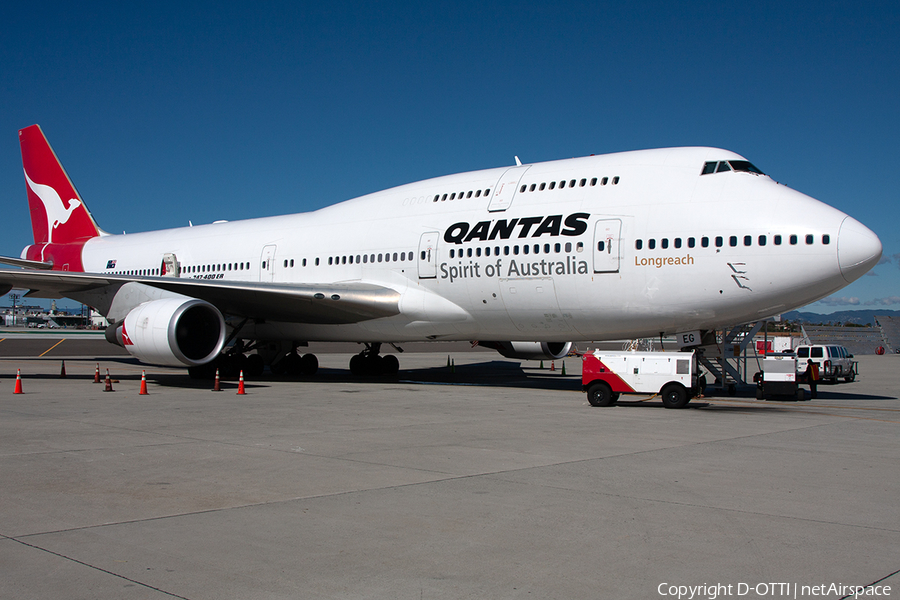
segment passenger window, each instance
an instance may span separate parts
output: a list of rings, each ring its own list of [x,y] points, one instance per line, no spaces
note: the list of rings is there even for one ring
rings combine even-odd
[[[454,249],[450,249],[449,253],[449,257],[452,259],[455,258],[455,251]],[[423,253],[424,255],[424,252]]]
[[[722,247],[723,245],[723,237],[721,236],[717,236],[715,239],[715,246],[718,247]]]
[[[583,242],[578,242],[576,245],[576,252],[582,252],[584,248],[584,246]]]
[[[751,246],[752,244],[752,236],[748,235],[744,235],[744,246]]]
[[[827,234],[823,234],[822,239],[822,244],[825,245],[829,245],[830,243],[830,236]]]
[[[554,245],[554,249],[555,253],[559,253],[561,250],[561,244],[559,243],[557,243]]]
[[[674,247],[677,248],[681,248],[682,246],[682,242],[681,238],[675,238],[674,243]]]
[[[617,185],[618,184],[620,180],[619,176],[614,176],[612,182],[613,185]]]
[[[477,198],[481,196],[481,190],[479,189],[480,190],[476,190],[475,195],[476,199]]]
[[[467,256],[471,258],[472,257],[472,253],[473,251],[471,247],[467,249]]]
[[[608,181],[608,177],[603,177],[601,180],[601,186],[603,186],[607,185]]]
[[[472,197],[473,192],[471,191],[470,190],[467,194],[466,199],[467,197],[467,199]]]
[[[782,241],[782,236],[780,235],[777,235],[773,236],[773,243],[776,245],[781,245]]]
[[[505,246],[504,249],[504,255],[507,256],[510,254],[510,248],[509,246]]]
[[[808,245],[812,245],[814,242],[814,236],[810,234],[806,235],[806,244]]]
[[[667,249],[669,244],[669,242],[667,238],[663,238],[661,241],[661,248],[663,249]]]
[[[648,249],[652,250],[655,249],[656,243],[655,239],[652,238],[648,240]]]
[[[637,239],[635,242],[635,249],[637,250],[641,250],[642,248],[642,241],[641,239]]]
[[[596,186],[597,182],[598,181],[596,177],[594,178],[592,178],[591,181],[590,185],[592,186]]]
[[[605,242],[603,241],[599,241],[598,244],[598,251],[603,252],[605,249]]]
[[[798,239],[796,235],[791,235],[789,239],[790,243],[790,245],[797,245],[798,241]]]
[[[526,244],[527,245],[523,245],[523,253],[527,255],[528,253],[529,255],[529,246]]]
[[[476,257],[480,257],[482,254],[482,250],[479,246],[477,249],[476,247]]]
[[[549,243],[548,243],[544,245],[544,252],[545,254],[549,254],[551,252]]]
[[[687,241],[687,244],[689,248],[694,248],[695,246],[695,238],[691,237],[689,237]]]
[[[527,187],[527,185],[522,185],[520,189],[520,192],[524,193],[526,191]]]
[[[703,248],[707,248],[709,245],[709,238],[707,237],[702,237],[701,240],[701,245]]]
[[[518,255],[519,253],[519,247],[520,246],[517,245],[513,246],[513,253],[514,255]]]
[[[576,183],[576,181],[575,179],[571,179],[569,183],[569,187],[575,187]]]
[[[536,188],[536,184],[531,184],[529,188],[530,193],[531,192],[534,192]]]
[[[393,260],[395,263],[398,259],[397,253],[393,253]]]
[[[567,242],[565,245],[565,252],[568,253],[572,251],[572,246],[571,242]]]
[[[766,246],[767,240],[765,235],[760,235],[758,238],[758,242],[759,246]]]
[[[736,247],[738,243],[737,236],[730,236],[729,241],[730,246],[732,247]]]
[[[586,185],[587,180],[583,178],[580,182],[580,186],[583,187]]]
[[[545,183],[541,183],[539,189],[540,191],[544,191],[546,186],[546,184]]]
[[[551,181],[549,185],[549,189],[552,190],[556,187],[556,183],[555,181]]]

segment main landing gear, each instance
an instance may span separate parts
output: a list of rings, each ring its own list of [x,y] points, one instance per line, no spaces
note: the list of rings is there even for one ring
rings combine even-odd
[[[302,375],[307,376],[315,375],[318,369],[318,360],[316,356],[310,353],[301,355],[298,351],[296,345],[290,351],[279,359],[272,362],[270,368],[273,374],[278,375],[286,374],[292,376]]]
[[[388,375],[396,375],[399,370],[399,362],[395,355],[379,355],[381,343],[365,343],[366,348],[361,352],[350,359],[349,367],[352,374],[358,377]]]

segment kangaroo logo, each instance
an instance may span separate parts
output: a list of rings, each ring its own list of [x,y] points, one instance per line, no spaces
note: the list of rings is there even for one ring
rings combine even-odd
[[[48,239],[48,243],[53,243],[53,234],[57,227],[66,223],[69,219],[75,209],[83,204],[80,200],[73,198],[64,203],[59,195],[53,187],[32,181],[25,170],[25,177],[29,187],[36,196],[40,199],[44,206],[47,220]],[[43,259],[43,247],[41,254]]]

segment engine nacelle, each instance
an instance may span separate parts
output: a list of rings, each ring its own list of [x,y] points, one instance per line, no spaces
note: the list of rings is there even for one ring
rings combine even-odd
[[[142,362],[166,366],[199,366],[214,360],[222,349],[225,339],[225,322],[221,313],[210,303],[198,299],[168,298],[146,302],[129,311],[122,323],[107,331],[107,339],[121,345]]]
[[[531,360],[557,360],[565,357],[570,351],[573,345],[572,342],[479,342],[479,345],[491,348],[496,350],[505,357],[514,359]]]

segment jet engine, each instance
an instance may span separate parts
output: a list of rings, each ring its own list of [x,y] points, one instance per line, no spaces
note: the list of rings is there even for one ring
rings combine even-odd
[[[223,316],[212,304],[198,299],[168,298],[145,302],[131,310],[121,322],[110,327],[107,331],[107,340],[122,346],[142,362],[164,366],[193,367],[208,363],[216,358],[222,349],[225,339],[225,322]]]
[[[497,350],[500,354],[507,358],[527,360],[557,360],[566,356],[573,346],[572,342],[479,342],[479,345]]]

